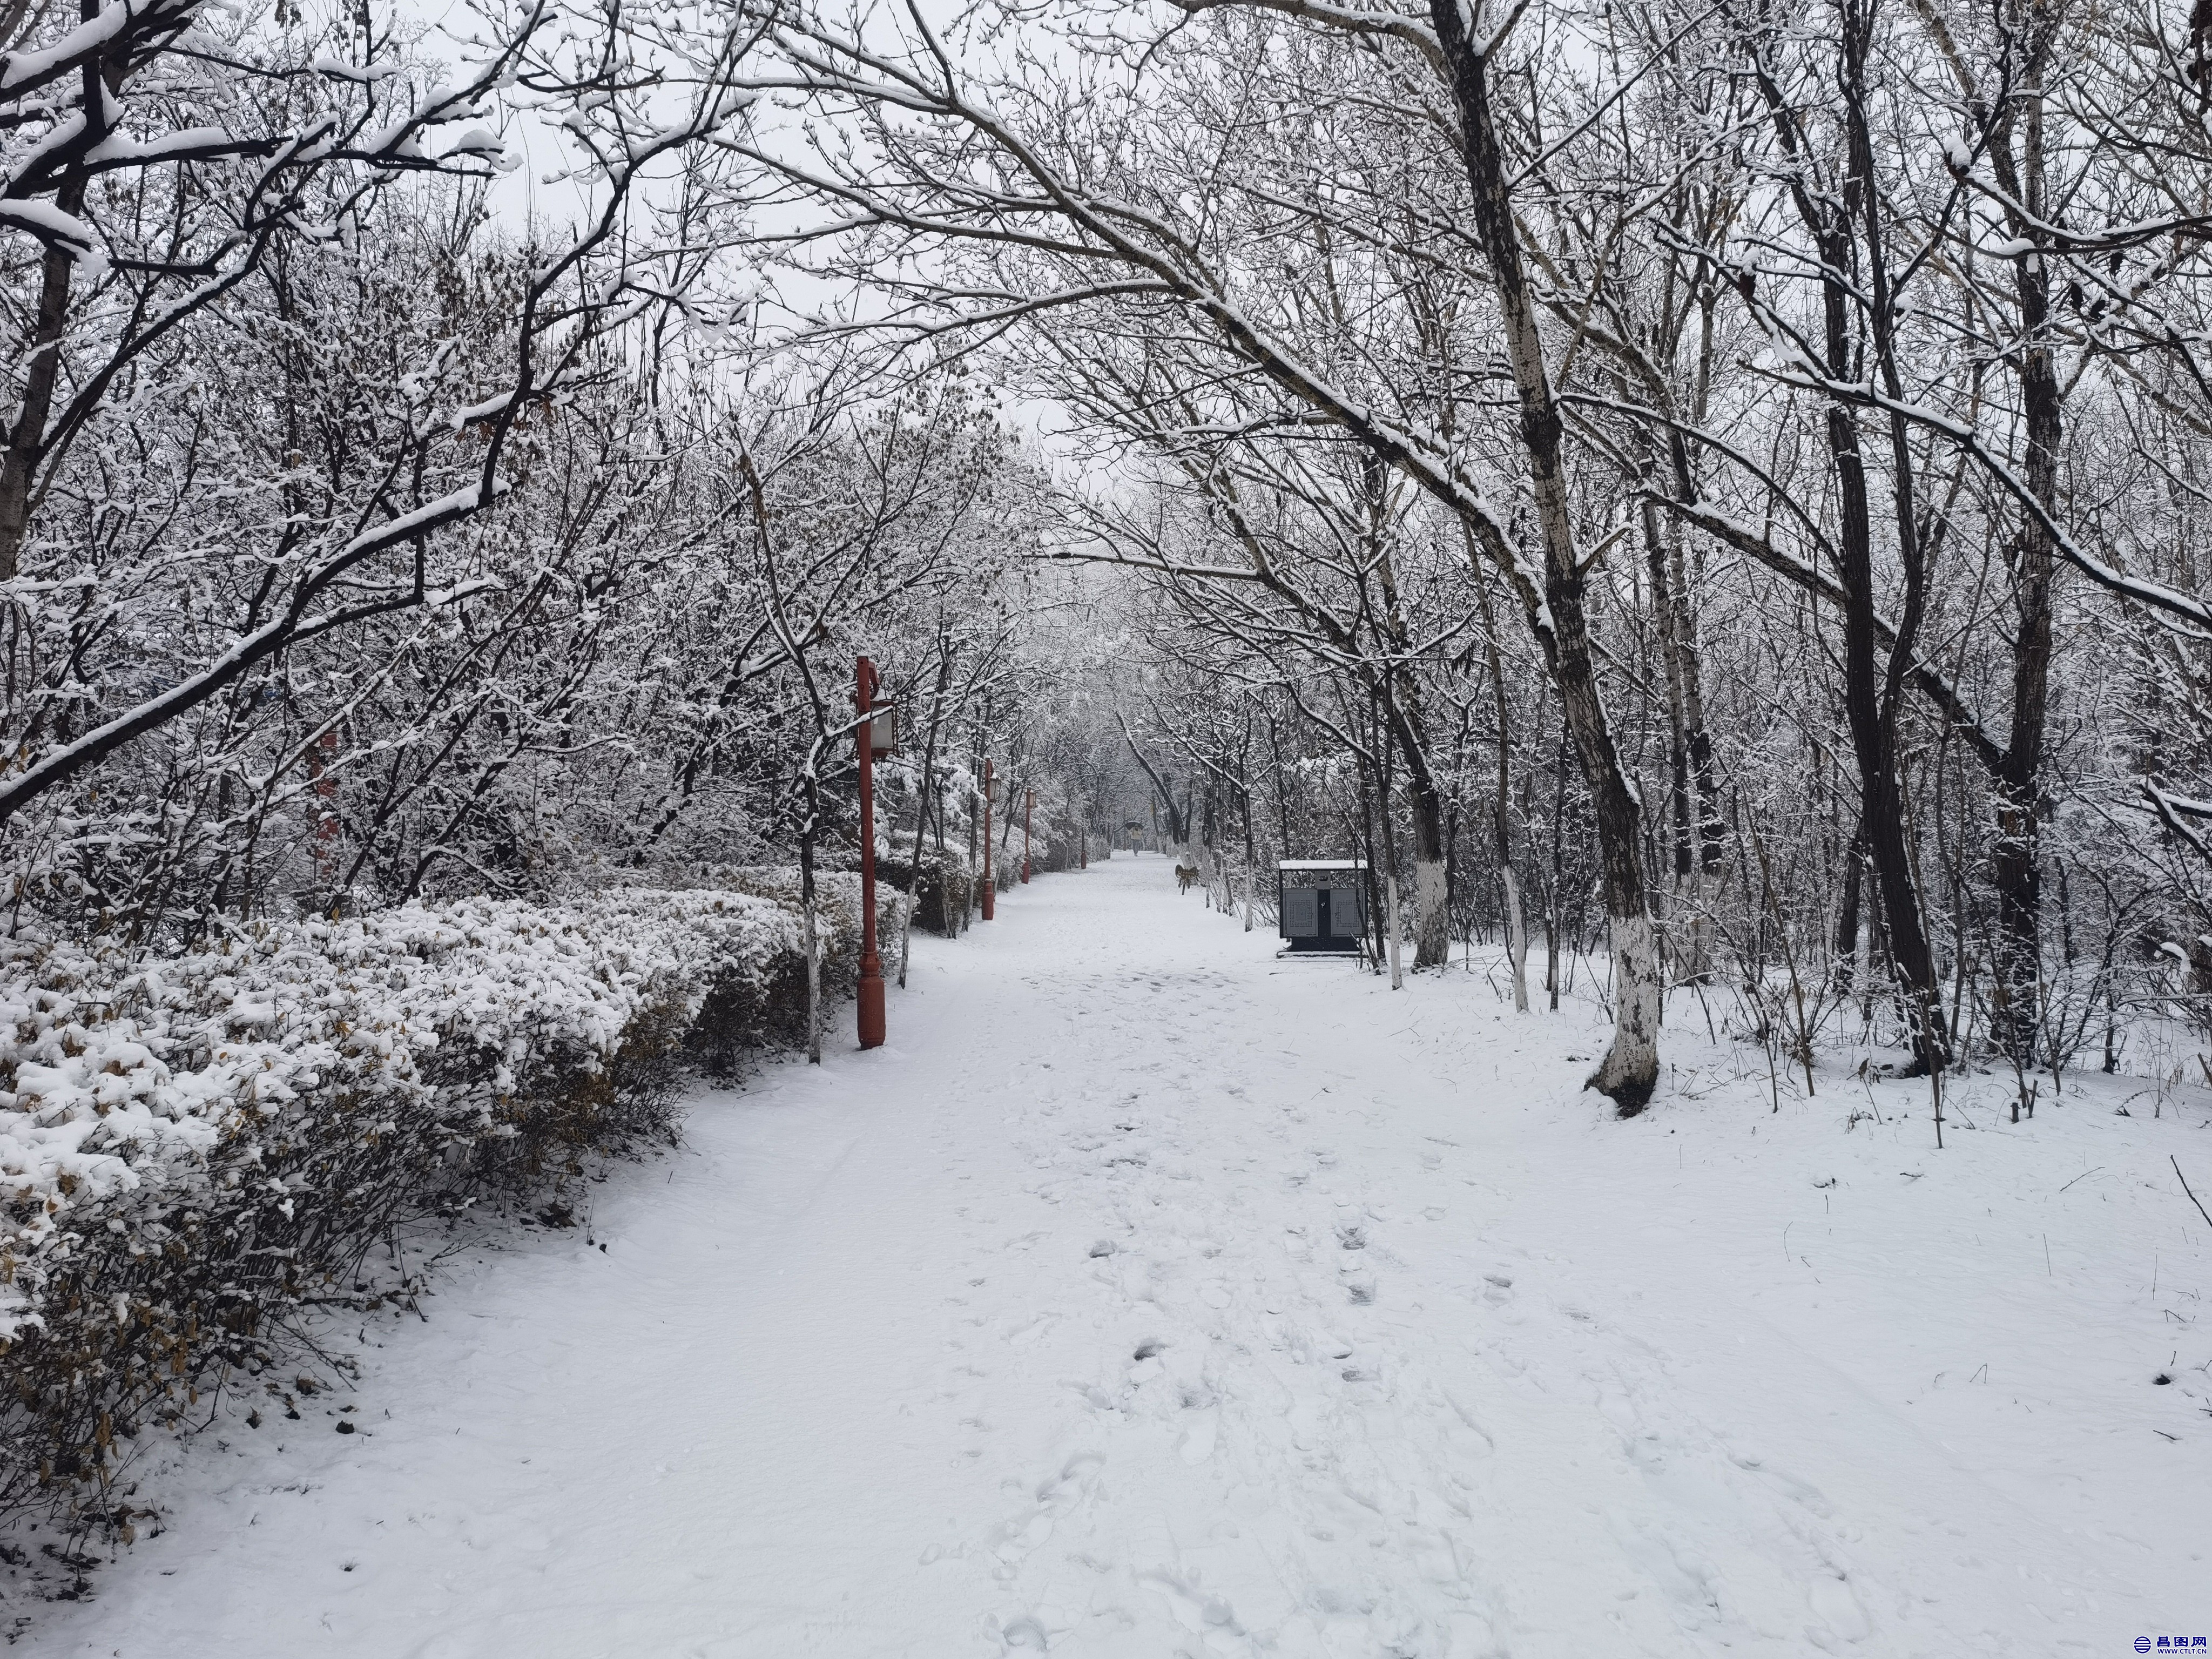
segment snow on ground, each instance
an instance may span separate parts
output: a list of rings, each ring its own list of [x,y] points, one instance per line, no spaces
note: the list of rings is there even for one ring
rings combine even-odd
[[[892,1043],[698,1097],[684,1152],[613,1175],[590,1231],[526,1236],[447,1273],[428,1322],[368,1327],[349,1437],[328,1395],[252,1430],[234,1418],[155,1480],[170,1525],[97,1576],[93,1600],[36,1608],[29,1645],[52,1656],[1091,1656],[2120,1655],[2140,1636],[2212,1635],[2210,1228],[2181,1195],[2169,1156],[2212,1198],[2212,1136],[2201,1091],[2122,1100],[2146,1085],[2094,1077],[2017,1128],[1993,1108],[2005,1079],[1954,1092],[1972,1127],[1936,1152],[1924,1087],[1834,1074],[1771,1112],[1763,1060],[1674,1027],[1671,1080],[1644,1119],[1620,1124],[1577,1087],[1601,1035],[1593,1010],[1514,1018],[1478,973],[1424,976],[1400,994],[1346,963],[1274,960],[1274,943],[1177,894],[1165,860],[1122,858],[1015,892],[964,942],[917,939],[914,988],[891,1000]]]

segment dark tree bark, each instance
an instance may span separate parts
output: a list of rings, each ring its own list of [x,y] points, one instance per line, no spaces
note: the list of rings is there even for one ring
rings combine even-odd
[[[5,454],[0,457],[0,582],[16,577],[40,463],[46,453],[48,423],[59,371],[75,262],[67,252],[50,246],[42,255],[40,301],[33,337],[33,349],[24,372],[24,391],[15,422],[7,433]],[[58,210],[74,217],[82,211],[84,191],[82,178],[65,184],[55,198]]]
[[[1875,587],[1872,508],[1860,430],[1851,407],[1832,398],[1826,423],[1826,445],[1838,491],[1836,553],[1843,595],[1844,705],[1861,783],[1863,825],[1918,1070],[1941,1069],[1950,1055],[1941,996],[1911,864],[1896,752],[1897,720],[1924,601],[1927,550],[1914,507],[1914,471],[1904,417],[1890,415],[1894,527],[1905,580],[1905,607],[1883,661],[1876,659],[1881,633]],[[1865,69],[1873,21],[1870,0],[1840,0],[1838,65],[1848,153],[1840,191],[1822,191],[1808,174],[1809,153],[1793,111],[1753,44],[1757,78],[1782,149],[1797,165],[1788,188],[1820,258],[1825,374],[1831,381],[1847,384],[1867,374],[1852,328],[1853,306],[1863,301],[1867,353],[1892,398],[1903,398],[1890,331],[1896,315],[1882,229],[1882,207],[1864,103]]]
[[[1842,892],[1832,946],[1838,988],[1848,990],[1855,975],[1861,925],[1863,875],[1866,860],[1866,837],[1863,822],[1854,828],[1845,857]]]
[[[1492,43],[1475,41],[1467,33],[1472,15],[1455,0],[1431,0],[1431,12],[1459,115],[1476,227],[1499,307],[1521,413],[1521,439],[1543,543],[1545,618],[1534,618],[1591,799],[1610,930],[1615,988],[1615,1028],[1612,1046],[1588,1083],[1613,1099],[1623,1116],[1641,1112],[1656,1086],[1662,988],[1656,945],[1641,863],[1642,811],[1614,742],[1596,675],[1587,627],[1584,576],[1574,539],[1564,453],[1564,426],[1528,281],[1491,101],[1487,53]]]
[[[1992,851],[1992,878],[1996,900],[1992,1036],[1996,1046],[2023,1071],[2033,1061],[2040,1020],[2042,875],[2039,827],[2052,641],[2051,588],[2056,554],[2046,520],[2056,521],[2063,422],[2061,394],[2051,349],[2050,269],[2046,255],[2012,259],[2021,343],[2009,356],[2021,388],[2026,436],[2025,479],[2044,516],[2024,515],[2016,552],[2012,597],[2014,610],[2010,728],[1996,779],[1996,834]],[[2011,215],[2014,236],[2047,242],[2040,226],[2046,197],[2042,112],[2042,69],[2051,31],[2048,17],[2038,15],[2019,94],[1992,121],[1989,151],[1998,183],[2027,212]]]

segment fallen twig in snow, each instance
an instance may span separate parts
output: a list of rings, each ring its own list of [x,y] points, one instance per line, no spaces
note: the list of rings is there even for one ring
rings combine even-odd
[[[2197,1199],[2179,1169],[2177,1158],[2169,1157],[2173,1164],[2185,1192],[2208,1222],[2208,1225],[2212,1225],[2212,1212],[2207,1212],[2202,1201]]]

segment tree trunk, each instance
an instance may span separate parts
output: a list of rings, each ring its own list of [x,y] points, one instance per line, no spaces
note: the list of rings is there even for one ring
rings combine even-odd
[[[979,860],[979,823],[983,809],[980,788],[971,781],[969,793],[966,870],[964,884],[965,895],[960,931],[963,934],[972,927],[974,912],[981,901],[981,865]],[[971,772],[971,780],[982,777],[983,760],[980,753],[975,757]]]
[[[1905,1006],[1917,1069],[1938,1070],[1949,1060],[1942,1000],[1911,864],[1896,764],[1896,724],[1905,672],[1912,655],[1924,594],[1926,550],[1913,507],[1913,470],[1902,416],[1888,417],[1893,460],[1892,487],[1899,559],[1906,576],[1905,603],[1884,665],[1875,660],[1880,627],[1874,584],[1869,491],[1856,421],[1845,403],[1832,398],[1826,418],[1826,440],[1839,507],[1836,554],[1844,599],[1844,687],[1846,717],[1861,781],[1863,822],[1887,945]],[[1863,93],[1873,23],[1869,0],[1842,0],[1838,81],[1846,133],[1848,177],[1839,194],[1823,186],[1799,143],[1795,117],[1779,86],[1757,64],[1758,87],[1773,114],[1778,140],[1798,168],[1789,186],[1795,206],[1820,255],[1826,374],[1845,386],[1868,380],[1869,356],[1892,398],[1903,397],[1893,352],[1892,295],[1881,228],[1881,179],[1875,163]],[[1850,322],[1853,305],[1861,306],[1869,340],[1855,343]]]
[[[1552,816],[1549,882],[1547,895],[1547,959],[1546,986],[1550,1012],[1558,1012],[1561,989],[1559,937],[1561,923],[1560,891],[1563,881],[1563,850],[1567,747],[1564,735],[1554,769],[1555,793]]]
[[[1245,841],[1244,879],[1245,896],[1243,931],[1249,933],[1254,929],[1254,910],[1255,850],[1250,794],[1248,787],[1245,791],[1243,812]]]
[[[1485,583],[1478,577],[1476,594],[1485,634],[1486,663],[1491,684],[1497,728],[1497,780],[1493,813],[1494,852],[1501,881],[1504,926],[1516,1013],[1528,1010],[1527,969],[1528,939],[1524,906],[1512,854],[1510,828],[1511,738],[1510,714],[1494,618]]]
[[[813,830],[811,823],[799,837],[802,926],[806,976],[807,1058],[811,1064],[820,1064],[822,1056],[820,1005],[821,1001],[821,957],[817,910]]]
[[[940,671],[933,698],[918,795],[913,857],[902,914],[899,965],[896,982],[902,989],[908,984],[912,923],[918,896],[925,833],[930,816],[935,754],[942,720],[944,702],[952,670],[951,653],[940,652]],[[950,926],[949,893],[940,866],[940,907],[947,929]]]
[[[1844,654],[1846,710],[1860,771],[1870,858],[1883,904],[1891,953],[1907,1004],[1916,1066],[1939,1072],[1950,1058],[1939,985],[1908,847],[1904,796],[1896,763],[1896,728],[1903,672],[1914,647],[1926,553],[1912,504],[1913,477],[1901,416],[1888,417],[1895,466],[1891,482],[1899,556],[1907,580],[1905,611],[1884,665],[1875,662],[1877,627],[1868,483],[1855,421],[1846,408],[1832,404],[1826,425],[1839,488],[1838,555],[1846,599]],[[1844,6],[1842,34],[1844,101],[1850,163],[1864,223],[1863,272],[1873,354],[1892,396],[1902,394],[1891,349],[1889,278],[1880,228],[1880,185],[1864,106],[1864,69],[1873,27],[1870,4],[1854,2]],[[1853,368],[1844,273],[1853,270],[1850,227],[1827,222],[1825,250],[1823,289],[1829,374],[1839,381],[1866,371]]]
[[[1386,875],[1387,924],[1389,930],[1389,959],[1393,989],[1401,989],[1403,985],[1401,964],[1401,932],[1397,878],[1394,871]]]
[[[1699,872],[1703,876],[1715,876],[1723,868],[1725,826],[1718,809],[1719,790],[1712,744],[1703,699],[1701,657],[1682,527],[1676,522],[1670,524],[1666,539],[1668,575],[1666,620],[1679,672],[1681,715],[1689,775],[1695,789]],[[1679,430],[1669,434],[1669,452],[1678,490],[1685,500],[1696,498],[1697,484],[1686,441]],[[1694,418],[1701,424],[1705,418],[1705,401],[1701,390]],[[1710,336],[1710,314],[1704,326]]]
[[[1411,810],[1415,867],[1416,968],[1441,966],[1449,959],[1449,924],[1443,801],[1429,759],[1427,724],[1420,686],[1409,672],[1394,671],[1381,699],[1384,720],[1396,751],[1407,766]]]
[[[1693,864],[1692,834],[1693,807],[1686,730],[1682,659],[1676,630],[1670,564],[1656,503],[1647,500],[1642,507],[1641,519],[1664,675],[1669,767],[1669,861],[1678,892],[1691,876]]]
[[[6,452],[0,459],[0,581],[13,580],[18,574],[21,546],[26,538],[40,462],[44,457],[53,393],[58,380],[75,261],[69,253],[51,246],[42,256],[40,295],[28,359],[24,367],[24,388],[16,421],[6,435]],[[81,177],[66,182],[56,195],[55,208],[72,217],[83,210],[85,186]]]
[[[1365,902],[1367,928],[1363,941],[1371,954],[1374,972],[1382,973],[1385,961],[1382,896],[1379,883],[1380,866],[1376,852],[1375,816],[1369,795],[1370,782],[1368,757],[1363,754],[1358,760],[1360,781],[1360,832],[1364,845],[1364,867],[1361,873]],[[1387,835],[1389,826],[1386,820],[1383,828]]]
[[[1922,1069],[1940,1068],[1947,1060],[1937,981],[1906,842],[1904,803],[1896,769],[1894,721],[1884,718],[1876,662],[1870,526],[1864,474],[1855,423],[1845,410],[1832,407],[1827,421],[1830,451],[1838,476],[1842,511],[1838,546],[1846,602],[1844,624],[1844,702],[1859,772],[1868,851],[1886,919],[1889,951],[1906,1001],[1916,1064]]]
[[[1422,684],[1411,667],[1412,641],[1401,600],[1386,530],[1388,467],[1371,454],[1363,467],[1364,492],[1368,507],[1370,548],[1382,597],[1381,623],[1398,663],[1388,671],[1382,690],[1382,715],[1407,769],[1412,811],[1415,863],[1416,968],[1441,966],[1449,960],[1449,890],[1443,803],[1430,759],[1428,725]]]
[[[1853,831],[1847,852],[1841,901],[1832,946],[1839,988],[1848,991],[1852,982],[1858,953],[1862,900],[1862,878],[1866,859],[1866,837],[1863,821]]]
[[[1450,937],[1448,875],[1441,801],[1432,784],[1425,781],[1412,791],[1414,862],[1414,901],[1416,935],[1415,969],[1441,966],[1449,961]]]
[[[1992,1036],[2000,1050],[2021,1071],[2033,1064],[2039,1024],[2041,868],[2039,817],[2052,636],[2051,596],[2055,549],[2044,521],[2027,514],[2022,526],[2013,593],[2015,605],[2011,724],[1996,789],[1996,835],[1991,855],[1996,900]],[[2026,482],[2045,514],[2056,518],[2063,409],[2049,334],[2049,274],[2046,257],[2039,253],[2012,261],[2021,313],[2022,346],[2015,357],[2027,434]],[[2039,51],[2029,66],[2019,119],[2024,148],[2018,177],[2011,179],[2009,133],[2003,146],[1999,180],[2020,192],[2030,222],[2041,220],[2045,187]],[[2014,234],[2037,237],[2034,224],[2021,222]]]
[[[1510,862],[1501,865],[1508,948],[1516,1011],[1523,1013],[1528,1012],[1527,963],[1528,939],[1522,903],[1517,879]]]
[[[908,887],[902,903],[899,963],[896,981],[901,989],[907,986],[910,954],[911,929],[917,905],[923,842],[928,815],[927,793],[930,771],[926,761],[923,774],[923,794],[917,805],[915,844]]]
[[[1697,635],[1697,612],[1691,599],[1680,527],[1676,526],[1669,548],[1674,579],[1670,594],[1676,611],[1677,649],[1681,665],[1685,725],[1689,762],[1698,803],[1699,875],[1717,876],[1725,866],[1724,823],[1717,806],[1720,794],[1712,742],[1703,700],[1701,658]],[[1701,935],[1696,958],[1702,972],[1705,951]]]
[[[1490,266],[1521,410],[1521,436],[1545,550],[1544,617],[1534,617],[1592,800],[1617,987],[1612,1045],[1588,1084],[1613,1099],[1622,1115],[1634,1115],[1646,1106],[1658,1079],[1657,1037],[1662,988],[1640,855],[1642,809],[1615,746],[1597,679],[1585,621],[1583,574],[1574,540],[1564,453],[1564,428],[1525,276],[1524,262],[1489,99],[1486,45],[1468,39],[1472,13],[1457,0],[1431,0],[1431,15],[1449,70],[1461,123],[1477,230]]]

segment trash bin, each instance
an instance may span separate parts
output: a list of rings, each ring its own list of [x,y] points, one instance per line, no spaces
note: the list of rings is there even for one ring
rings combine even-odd
[[[1357,953],[1366,932],[1364,861],[1357,860],[1285,860],[1278,863],[1279,932],[1292,952]]]

